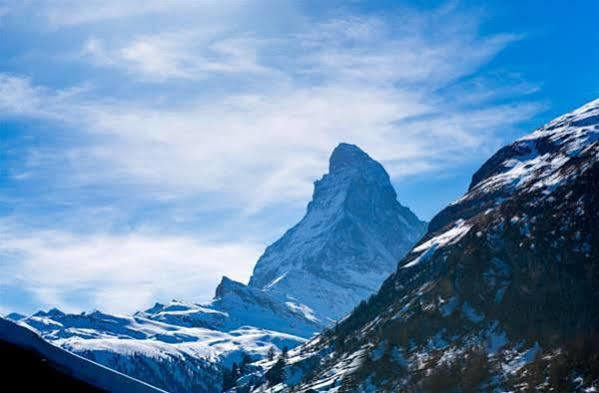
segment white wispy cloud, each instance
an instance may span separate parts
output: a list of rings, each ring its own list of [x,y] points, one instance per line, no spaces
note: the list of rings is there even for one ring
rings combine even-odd
[[[336,83],[327,86],[286,89],[271,95],[243,95],[229,96],[208,102],[201,100],[181,108],[153,109],[133,104],[88,102],[75,95],[73,102],[65,102],[63,92],[36,96],[38,104],[5,106],[29,115],[39,109],[39,114],[61,119],[64,123],[104,137],[91,146],[83,146],[83,151],[69,156],[76,160],[82,154],[97,164],[89,168],[99,176],[126,176],[135,181],[183,193],[220,192],[224,204],[245,206],[250,212],[276,202],[308,200],[313,179],[326,171],[327,158],[334,146],[341,141],[355,142],[378,159],[392,164],[388,168],[394,178],[458,164],[482,147],[497,145],[498,131],[534,115],[540,108],[539,104],[529,103],[478,109],[452,110],[448,103],[447,112],[421,94],[395,89]],[[32,87],[24,87],[18,97],[40,91]],[[396,166],[412,169],[396,171]],[[93,181],[94,177],[82,177]]]
[[[77,96],[89,90],[89,86],[82,85],[61,90],[52,89],[47,87],[34,85],[29,78],[25,77],[0,73],[0,114],[9,115],[26,116],[36,118],[55,120],[62,120],[66,116],[60,113],[65,107],[69,107],[77,100]]]
[[[104,5],[77,1],[76,12],[63,14],[66,2],[54,7],[45,4],[37,12],[51,29],[83,28],[83,40],[61,58],[67,64],[86,68],[114,80],[115,93],[88,80],[70,87],[53,88],[24,75],[0,73],[0,116],[16,116],[48,121],[54,129],[69,136],[69,143],[27,149],[20,167],[10,168],[17,181],[50,178],[72,194],[83,186],[95,186],[107,193],[126,184],[131,190],[129,198],[165,198],[171,203],[210,196],[210,209],[229,208],[245,218],[273,206],[303,206],[310,197],[313,180],[326,171],[329,153],[340,142],[355,143],[384,164],[395,180],[408,176],[439,173],[486,156],[521,122],[543,110],[543,105],[526,97],[538,87],[510,72],[497,71],[492,77],[476,73],[511,43],[524,37],[512,34],[480,35],[477,15],[460,13],[450,6],[429,13],[405,9],[388,18],[342,15],[330,20],[311,21],[304,18],[284,32],[270,34],[240,27],[233,19],[217,18],[201,29],[180,27],[173,20],[133,31],[85,29],[87,25],[160,13],[165,2],[146,2],[139,8],[109,2]],[[82,235],[66,227],[53,230],[7,226],[0,252],[21,255],[4,280],[17,280],[45,302],[78,306],[68,298],[76,291],[86,291],[94,304],[117,310],[123,305],[118,301],[131,287],[137,290],[127,307],[143,307],[154,297],[188,297],[211,294],[221,273],[244,281],[261,248],[255,242],[219,243],[178,234],[158,235],[156,231],[111,232],[106,226]],[[206,18],[234,12],[234,4],[227,11],[198,10]],[[513,104],[496,103],[496,99],[511,100]]]
[[[314,177],[326,170],[327,156],[339,141],[357,143],[376,158],[390,163],[391,176],[397,177],[454,165],[485,147],[496,146],[498,134],[539,111],[543,107],[533,102],[503,106],[488,104],[476,106],[476,96],[464,94],[468,106],[437,92],[457,79],[473,72],[518,37],[510,35],[478,37],[476,25],[460,16],[414,14],[399,32],[392,33],[389,20],[352,18],[330,21],[313,26],[309,33],[299,32],[273,41],[235,37],[195,39],[190,37],[212,37],[212,32],[168,33],[135,38],[121,46],[106,49],[100,41],[88,41],[83,49],[103,65],[123,68],[143,78],[214,78],[223,73],[237,73],[248,79],[261,72],[261,83],[241,91],[223,81],[228,90],[215,94],[196,94],[177,100],[177,105],[167,105],[148,97],[123,100],[82,95],[79,87],[63,91],[52,91],[13,76],[4,76],[0,81],[0,108],[18,113],[58,118],[75,131],[103,136],[92,145],[84,147],[102,170],[93,169],[95,173],[113,173],[152,185],[163,186],[178,192],[220,192],[224,203],[244,205],[249,213],[274,202],[307,200]],[[266,52],[285,47],[291,58],[267,60]],[[431,24],[449,33],[441,37],[428,31]],[[479,80],[478,94],[493,95],[492,88],[486,90]],[[205,52],[217,52],[216,58],[209,59]],[[460,90],[457,83],[450,91]]]
[[[244,8],[246,2],[230,1],[193,1],[177,0],[173,1],[147,0],[142,2],[113,0],[90,0],[86,1],[68,0],[58,0],[49,2],[8,2],[2,8],[7,15],[20,19],[24,16],[29,16],[29,22],[33,19],[36,23],[35,28],[44,29],[60,29],[123,21],[143,17],[147,18],[152,17],[178,16],[191,15],[196,19],[205,16],[209,18],[230,16],[232,12]]]
[[[179,79],[200,80],[209,78],[217,74],[259,74],[273,72],[269,68],[257,62],[257,48],[263,42],[251,37],[230,38],[218,39],[219,30],[182,30],[184,31],[138,36],[119,47],[111,48],[106,48],[106,44],[95,38],[88,39],[82,49],[80,55],[98,65],[116,68],[136,77],[151,81],[162,81],[173,78]]]
[[[35,294],[44,306],[60,305],[69,310],[79,310],[83,302],[89,308],[99,308],[120,312],[131,312],[146,306],[159,299],[182,298],[191,301],[206,301],[213,296],[214,286],[223,274],[240,281],[246,280],[250,273],[248,261],[255,260],[261,251],[261,246],[254,244],[224,244],[210,243],[187,236],[163,235],[143,233],[81,235],[57,230],[48,230],[31,232],[4,225],[1,229],[0,255],[16,258],[20,261],[9,270],[10,274],[0,276],[0,285],[9,285],[15,281],[22,282],[27,290]]]

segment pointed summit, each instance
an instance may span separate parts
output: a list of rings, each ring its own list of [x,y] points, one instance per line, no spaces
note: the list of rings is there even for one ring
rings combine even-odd
[[[321,320],[332,320],[340,318],[362,300],[374,292],[382,282],[395,268],[397,262],[422,235],[427,225],[418,219],[410,210],[400,204],[386,171],[380,164],[355,145],[340,143],[331,154],[329,172],[316,182],[312,200],[303,219],[280,239],[268,248],[256,264],[249,286],[259,288],[283,299],[291,299],[312,309]]]
[[[356,145],[341,143],[333,151],[329,160],[329,173],[324,175],[321,179],[316,181],[312,200],[308,206],[308,215],[313,209],[328,211],[327,215],[339,217],[347,213],[360,216],[366,220],[372,219],[372,217],[364,217],[364,215],[372,214],[377,206],[381,204],[387,206],[398,204],[396,194],[389,177],[382,165],[373,159]],[[418,225],[420,221],[409,209],[405,208],[403,214],[411,225]],[[370,205],[373,209],[368,210],[364,208]],[[338,213],[332,213],[335,209]]]
[[[389,176],[381,164],[373,159],[356,145],[344,143],[340,143],[333,151],[329,160],[329,176],[335,176],[345,174],[364,174],[373,180],[381,183],[390,184]]]
[[[344,143],[340,143],[333,151],[329,160],[329,173],[335,173],[347,168],[356,169],[371,165],[379,166],[381,170],[385,171],[380,164],[372,159],[371,157],[357,146],[352,144]]]

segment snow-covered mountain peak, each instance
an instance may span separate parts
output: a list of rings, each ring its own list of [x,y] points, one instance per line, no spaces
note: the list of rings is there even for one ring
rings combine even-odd
[[[531,133],[504,147],[497,153],[478,171],[474,175],[469,191],[482,186],[503,183],[496,175],[503,173],[513,172],[507,180],[518,179],[520,186],[527,182],[526,176],[534,172],[536,177],[545,175],[548,173],[536,171],[542,164],[557,158],[562,165],[571,158],[576,157],[581,153],[582,148],[591,145],[599,136],[599,100],[595,100],[569,113],[555,119]]]
[[[382,166],[356,145],[345,143],[340,143],[333,151],[329,160],[329,173],[332,174],[347,170],[363,170],[366,168],[371,167],[377,170],[382,174],[386,174]]]
[[[339,318],[349,311],[361,300],[373,293],[387,276],[395,269],[397,262],[422,235],[426,227],[410,210],[400,204],[386,171],[381,165],[355,145],[343,143],[335,148],[330,158],[330,171],[315,183],[313,197],[302,220],[267,249],[256,265],[249,286],[262,289],[282,299],[306,306],[313,311],[320,320],[333,320]]]
[[[381,164],[376,161],[358,147],[352,144],[340,143],[333,151],[329,160],[329,173],[325,174],[321,179],[316,181],[312,200],[308,206],[308,211],[315,209],[331,214],[336,209],[351,209],[357,207],[355,203],[351,203],[351,198],[368,198],[370,193],[376,190],[377,194],[382,195],[390,199],[395,200],[397,196],[391,184],[389,176]]]

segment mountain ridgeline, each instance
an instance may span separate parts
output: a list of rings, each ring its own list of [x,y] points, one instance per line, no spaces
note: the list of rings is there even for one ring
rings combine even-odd
[[[495,392],[511,391],[532,392],[594,392],[599,388],[599,99],[562,116],[498,151],[474,175],[467,193],[434,217],[425,236],[400,262],[397,271],[386,280],[377,294],[361,304],[344,320],[307,343],[291,351],[286,360],[282,382],[274,384],[262,379],[253,389],[241,384],[237,391],[304,392]]]

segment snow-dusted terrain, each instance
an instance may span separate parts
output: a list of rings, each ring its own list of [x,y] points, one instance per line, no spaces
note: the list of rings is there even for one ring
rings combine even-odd
[[[399,264],[399,268],[382,286],[379,292],[336,326],[290,352],[284,371],[284,383],[270,384],[264,374],[274,363],[262,362],[262,369],[254,372],[253,388],[241,380],[236,391],[285,392],[475,392],[599,392],[599,224],[599,101],[595,101],[554,120],[530,134],[501,149],[476,172],[466,195],[443,210],[431,221],[428,233]]]
[[[209,303],[202,305],[187,305],[174,301],[167,305],[157,304],[147,311],[135,314],[153,320],[181,326],[202,327],[222,331],[229,331],[245,326],[251,326],[263,329],[281,331],[301,337],[310,337],[325,326],[313,316],[310,311],[292,302],[281,302],[266,292],[223,277],[215,292],[215,298]]]
[[[62,348],[116,370],[172,392],[213,392],[219,390],[222,382],[222,368],[240,361],[244,353],[255,359],[264,358],[272,347],[276,353],[285,347],[291,348],[305,341],[300,337],[257,327],[241,326],[234,322],[226,323],[228,316],[222,312],[211,309],[207,306],[187,305],[177,301],[165,305],[157,304],[152,309],[129,316],[110,315],[98,311],[79,314],[66,314],[56,309],[45,312],[39,312],[18,322],[33,329],[45,339]],[[217,327],[230,329],[217,331]]]
[[[257,264],[249,286],[224,277],[216,289],[214,299],[206,304],[188,304],[178,301],[156,305],[131,316],[110,315],[99,311],[77,314],[66,314],[56,309],[26,317],[13,313],[10,318],[37,331],[43,338],[62,348],[171,392],[221,392],[223,371],[242,359],[243,353],[256,360],[265,358],[271,348],[277,354],[285,347],[292,348],[303,343],[375,292],[383,281],[396,267],[398,261],[424,233],[426,225],[407,208],[399,204],[396,194],[383,167],[356,146],[341,143],[334,151],[330,159],[330,172],[315,184],[314,197],[304,218],[266,251]]]
[[[309,307],[319,320],[328,322],[340,318],[377,290],[382,282],[396,267],[398,261],[420,238],[426,230],[426,224],[418,219],[410,210],[399,203],[388,175],[384,168],[356,146],[342,143],[333,152],[330,158],[329,172],[316,182],[312,199],[302,220],[268,248],[256,264],[249,286],[262,289],[285,301],[295,302]]]

